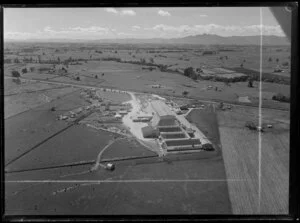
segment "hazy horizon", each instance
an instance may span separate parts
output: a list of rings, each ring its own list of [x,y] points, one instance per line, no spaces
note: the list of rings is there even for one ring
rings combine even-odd
[[[79,40],[124,39],[147,39],[160,38],[164,39],[179,38],[204,34],[216,35],[224,37],[237,36],[255,36],[260,35],[262,27],[263,35],[282,36],[286,36],[268,7],[262,7],[262,24],[260,24],[260,7],[228,7],[224,8],[218,7],[209,8],[201,7],[189,7],[173,8],[169,8],[4,8],[4,40],[53,40],[60,39]]]

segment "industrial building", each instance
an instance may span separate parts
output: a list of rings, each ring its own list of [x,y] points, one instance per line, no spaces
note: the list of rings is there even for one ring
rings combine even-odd
[[[148,126],[142,128],[142,131],[144,138],[160,138],[162,147],[166,153],[175,152],[201,151],[202,150],[213,150],[212,144],[208,145],[206,140],[199,138],[195,138],[194,130],[189,128],[183,128],[183,126],[176,117],[176,115],[163,101],[159,100],[150,101],[152,108],[155,112],[153,117],[150,122]]]
[[[152,126],[157,126],[155,127],[164,126],[172,126],[177,125],[175,116],[168,106],[163,102],[159,100],[156,100],[151,102],[152,109],[156,112],[155,113],[152,120],[151,121]]]

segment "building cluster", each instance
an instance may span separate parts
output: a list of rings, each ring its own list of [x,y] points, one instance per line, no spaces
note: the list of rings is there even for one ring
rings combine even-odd
[[[183,124],[181,119],[179,121],[175,114],[163,101],[159,100],[155,100],[150,103],[154,111],[155,111],[153,117],[151,118],[148,126],[142,128],[142,133],[144,138],[158,138],[161,146],[165,152],[184,152],[191,151],[210,150],[214,150],[212,144],[204,137],[195,136],[195,130],[188,127]],[[188,121],[185,119],[186,123]]]

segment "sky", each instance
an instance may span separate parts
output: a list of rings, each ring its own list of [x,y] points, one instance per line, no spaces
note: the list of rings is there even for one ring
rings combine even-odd
[[[262,27],[263,35],[270,35],[285,36],[280,26],[267,6],[262,8],[262,26],[261,24],[259,7],[188,7],[150,8],[137,8],[132,8],[4,8],[4,39],[26,40],[35,39],[84,39],[88,40],[101,39],[136,38],[178,38],[191,35],[205,34],[214,34],[222,36],[241,36],[260,35]]]

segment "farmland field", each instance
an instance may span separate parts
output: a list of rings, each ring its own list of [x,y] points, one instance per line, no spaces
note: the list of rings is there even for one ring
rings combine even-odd
[[[126,161],[117,163],[117,169],[113,172],[107,172],[103,170],[92,173],[85,173],[89,166],[76,168],[66,175],[64,168],[38,171],[35,174],[31,172],[6,174],[6,181],[23,180],[40,180],[47,179],[74,180],[77,182],[71,183],[57,183],[53,182],[39,184],[37,183],[28,188],[27,184],[20,184],[16,187],[13,183],[7,183],[6,195],[11,198],[6,202],[7,208],[7,212],[11,214],[22,214],[26,213],[37,214],[68,214],[75,210],[77,214],[179,214],[183,213],[196,214],[231,214],[231,209],[224,172],[218,160],[210,159],[207,160],[181,161],[169,164],[160,162],[142,161],[130,162]],[[199,168],[193,168],[196,164]],[[21,191],[15,194],[14,191]],[[24,210],[22,207],[28,207]]]
[[[274,119],[274,116],[278,117],[281,116],[283,120],[286,120],[286,114],[274,114],[274,111],[263,111],[263,122],[270,123],[273,125],[273,129],[269,131],[262,133],[261,140],[261,176],[259,179],[259,137],[258,132],[252,132],[244,127],[245,121],[257,121],[257,116],[252,116],[258,111],[253,109],[243,110],[236,109],[231,115],[230,112],[219,112],[218,117],[220,121],[220,133],[226,172],[228,178],[239,179],[244,178],[245,182],[228,182],[229,192],[234,214],[284,214],[288,213],[288,204],[289,186],[288,181],[289,165],[288,144],[289,136],[289,125],[280,120]],[[261,188],[259,193],[259,184],[261,184]]]
[[[6,43],[4,57],[6,61],[4,66],[5,84],[4,88],[5,134],[5,195],[6,215],[50,215],[73,214],[77,215],[166,214],[288,214],[289,181],[289,113],[290,103],[272,100],[274,95],[283,95],[290,99],[290,57],[289,46],[263,46],[262,70],[266,76],[262,83],[262,125],[264,129],[260,140],[258,131],[245,128],[246,121],[258,127],[259,82],[254,78],[259,72],[259,46],[184,45],[67,43]],[[154,94],[181,105],[189,105],[186,111],[175,105],[171,108],[179,112],[189,112],[186,119],[198,128],[214,145],[215,151],[203,151],[191,153],[176,153],[164,155],[151,151],[138,141],[125,124],[120,111],[128,112],[128,123],[137,113],[129,114],[139,106],[133,104],[130,109],[121,103],[135,100],[133,94],[144,102]],[[109,171],[107,164],[115,164],[115,171]],[[261,162],[259,163],[259,142],[261,142]],[[196,76],[188,75],[189,66]],[[210,80],[204,80],[204,75],[213,76]],[[213,54],[204,54],[208,50],[217,51]],[[278,67],[284,72],[274,72]]]
[[[13,83],[12,80],[6,80],[4,85],[8,87],[7,91],[5,88],[5,97],[4,99],[5,103],[4,110],[5,118],[7,118],[37,107],[47,103],[65,95],[67,95],[77,90],[72,87],[63,87],[52,85],[46,84],[28,83],[17,85],[17,87],[9,87],[9,82]]]
[[[60,61],[67,60],[71,57],[76,62],[70,62],[66,73],[60,74],[62,66],[55,64],[54,72],[50,74],[46,72],[38,72],[38,68],[33,71],[21,75],[23,78],[46,79],[57,82],[66,82],[70,83],[97,86],[111,87],[126,90],[145,92],[156,92],[162,94],[173,96],[182,96],[182,91],[188,91],[190,97],[202,99],[224,100],[230,102],[237,102],[237,96],[247,96],[251,99],[254,98],[252,103],[257,105],[258,89],[256,83],[254,88],[248,88],[246,82],[231,83],[230,88],[221,82],[200,80],[194,81],[180,73],[176,72],[176,69],[183,70],[188,67],[192,67],[195,69],[203,65],[212,70],[218,76],[222,77],[235,75],[237,74],[224,74],[222,66],[228,69],[239,67],[241,62],[244,64],[243,68],[256,71],[259,69],[258,58],[258,48],[255,46],[234,47],[234,50],[222,51],[221,47],[218,55],[202,55],[196,51],[203,51],[201,46],[174,51],[168,50],[152,50],[140,48],[138,51],[135,46],[120,45],[118,50],[109,45],[104,45],[103,47],[85,48],[69,50],[56,51],[60,46],[58,43],[57,46],[47,47],[43,52],[42,48],[35,53],[40,56],[42,61],[49,60],[56,62],[59,56]],[[285,62],[289,62],[289,48],[284,46],[280,47],[265,46],[263,54],[263,72],[272,74],[275,67]],[[289,86],[275,83],[263,82],[263,96],[267,106],[275,108],[282,104],[273,104],[272,96],[279,93],[289,96]],[[51,68],[51,64],[44,64],[28,63],[19,65],[20,69],[26,65],[26,67],[37,67],[42,66]],[[151,71],[142,68],[151,60],[155,69]],[[158,83],[166,87],[154,89],[150,86]],[[12,64],[6,64],[7,69],[6,74],[7,76],[12,69]],[[167,71],[161,71],[158,66],[162,65],[169,66]],[[217,87],[222,92],[206,89],[210,84],[213,88]],[[276,73],[276,75],[283,75],[289,77],[289,73],[287,69],[282,73]],[[23,59],[28,57],[18,53],[18,58]],[[80,76],[80,81],[75,79]],[[241,71],[239,75],[245,75]],[[101,54],[96,52],[101,50]],[[145,59],[145,63],[140,61]],[[219,60],[226,57],[227,59]]]

